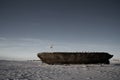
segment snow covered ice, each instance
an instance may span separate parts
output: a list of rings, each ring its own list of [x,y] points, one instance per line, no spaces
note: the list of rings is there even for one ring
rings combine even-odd
[[[98,64],[94,65],[93,64],[85,65],[84,64],[78,65],[53,65],[43,64],[39,61],[7,61],[1,60],[0,63],[0,80],[119,80],[120,78],[120,64],[118,63],[116,63],[108,65],[103,64],[103,65]]]

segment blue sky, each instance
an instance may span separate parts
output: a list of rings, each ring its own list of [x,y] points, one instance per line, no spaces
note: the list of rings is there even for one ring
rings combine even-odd
[[[0,58],[3,59],[38,59],[36,56],[37,52],[50,51],[94,51],[98,51],[107,52],[114,55],[115,59],[120,57],[120,36],[119,38],[120,30],[120,1],[118,0],[1,0],[0,3]],[[53,49],[51,50],[50,50],[49,46],[53,45]]]

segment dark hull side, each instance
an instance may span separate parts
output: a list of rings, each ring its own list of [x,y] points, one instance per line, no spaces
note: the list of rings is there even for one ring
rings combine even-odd
[[[113,57],[114,56],[104,52],[41,52],[43,53],[38,53],[38,55],[37,55],[42,61],[43,62],[49,64],[109,64],[109,59]]]

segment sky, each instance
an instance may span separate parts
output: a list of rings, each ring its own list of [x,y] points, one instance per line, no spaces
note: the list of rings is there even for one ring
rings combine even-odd
[[[107,52],[114,55],[114,58],[120,58],[120,5],[120,0],[0,0],[0,59],[18,59],[23,60],[34,59],[38,59],[37,57],[37,53],[41,52],[58,51],[62,51],[60,52],[66,51],[81,52],[88,52],[86,51],[93,52]],[[52,50],[49,46],[53,46]]]

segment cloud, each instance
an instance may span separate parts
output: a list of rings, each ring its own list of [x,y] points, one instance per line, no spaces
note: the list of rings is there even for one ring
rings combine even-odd
[[[38,39],[30,38],[6,38],[8,39],[1,37],[0,38],[0,47],[30,47],[34,46],[38,47],[36,46],[43,45],[41,46],[46,45],[49,43],[50,43],[50,41]]]
[[[0,41],[3,41],[7,40],[5,37],[0,37]]]
[[[108,44],[110,45],[102,44],[98,44],[88,43],[90,44],[86,43],[87,44],[83,43],[79,43],[75,42],[73,43],[65,42],[61,42],[46,40],[39,39],[33,38],[10,38],[0,37],[0,56],[14,57],[19,58],[27,58],[25,59],[32,58],[36,58],[36,54],[40,52],[45,52],[54,51],[52,52],[59,51],[78,51],[76,52],[83,51],[103,51],[112,53],[116,55],[116,54],[118,55],[120,55],[116,53],[119,53],[119,48],[120,46],[112,45]],[[50,47],[52,44],[53,46],[53,47],[51,50]]]
[[[39,42],[43,41],[43,40],[32,38],[20,38],[18,39],[22,41],[35,42]]]
[[[4,38],[1,38],[0,43],[0,56],[7,57],[18,58],[31,59],[29,58],[33,59],[34,58],[35,59],[36,58],[36,54],[39,52],[48,51],[50,51],[48,46],[50,41],[46,40],[37,39],[31,38],[6,38],[8,39]]]

